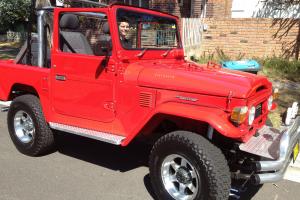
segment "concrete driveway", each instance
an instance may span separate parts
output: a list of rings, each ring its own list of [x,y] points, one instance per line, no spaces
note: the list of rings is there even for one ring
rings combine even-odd
[[[19,153],[14,146],[9,137],[6,124],[6,113],[0,113],[0,200],[89,200],[149,200],[154,199],[152,194],[147,165],[149,149],[139,144],[134,144],[126,148],[111,145],[72,135],[56,132],[57,150],[49,155],[35,158],[26,156]],[[254,187],[249,187],[242,195],[240,199],[246,199],[263,200],[267,199],[275,200],[286,199],[293,200],[299,199],[300,193],[300,183],[284,180],[275,184],[265,184],[262,188]],[[300,174],[296,169],[295,175]]]

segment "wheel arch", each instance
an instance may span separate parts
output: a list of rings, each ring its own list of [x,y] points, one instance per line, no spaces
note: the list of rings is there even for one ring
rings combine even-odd
[[[48,106],[50,102],[48,97],[47,92],[42,93],[40,88],[37,88],[31,85],[26,84],[22,83],[15,83],[11,86],[8,97],[8,101],[12,101],[17,97],[24,95],[29,94],[36,96],[40,101],[41,106],[46,120],[47,121],[49,114],[49,106]]]
[[[9,100],[12,100],[17,97],[25,94],[31,94],[38,97],[39,98],[40,98],[38,93],[36,89],[36,88],[33,87],[33,86],[25,84],[19,83],[14,83],[11,88],[10,91],[9,96]]]

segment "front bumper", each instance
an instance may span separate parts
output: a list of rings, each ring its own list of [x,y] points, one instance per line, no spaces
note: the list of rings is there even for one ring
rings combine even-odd
[[[246,143],[239,146],[241,150],[249,153],[261,156],[263,158],[267,158],[264,160],[254,162],[252,167],[255,172],[251,177],[252,182],[255,184],[259,184],[271,182],[275,182],[283,179],[284,174],[292,158],[293,154],[293,150],[296,144],[299,143],[300,135],[300,116],[298,116],[291,125],[287,127],[281,132],[275,129],[268,127],[264,127],[264,131],[257,137],[253,137]]]

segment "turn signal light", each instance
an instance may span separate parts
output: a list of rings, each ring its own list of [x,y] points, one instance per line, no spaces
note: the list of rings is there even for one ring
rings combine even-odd
[[[246,120],[247,116],[248,107],[246,106],[242,106],[244,107],[236,107],[232,110],[231,117],[231,121],[235,123],[240,124],[244,122]]]
[[[272,97],[273,95],[273,100],[277,99],[279,96],[279,89],[278,88],[274,88],[273,93]]]

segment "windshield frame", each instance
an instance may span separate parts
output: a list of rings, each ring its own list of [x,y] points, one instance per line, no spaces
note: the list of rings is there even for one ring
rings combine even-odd
[[[135,10],[128,8],[121,7],[117,8],[115,13],[116,25],[117,34],[119,39],[118,38],[118,42],[122,49],[132,51],[140,51],[145,49],[149,50],[164,51],[171,49],[183,49],[182,41],[181,40],[180,33],[178,25],[178,20],[173,16],[164,16],[157,14]],[[172,20],[175,22],[176,28],[176,34],[175,34],[177,41],[177,46],[175,47],[156,48],[147,47],[135,48],[127,48],[123,46],[120,37],[121,37],[120,34],[118,22],[118,14],[120,10],[135,13],[142,15],[144,14],[153,16],[155,17],[164,18],[168,20]],[[166,13],[163,13],[163,15],[166,15]],[[159,11],[155,11],[153,12],[157,12]],[[154,11],[152,10],[151,10],[152,12]]]

